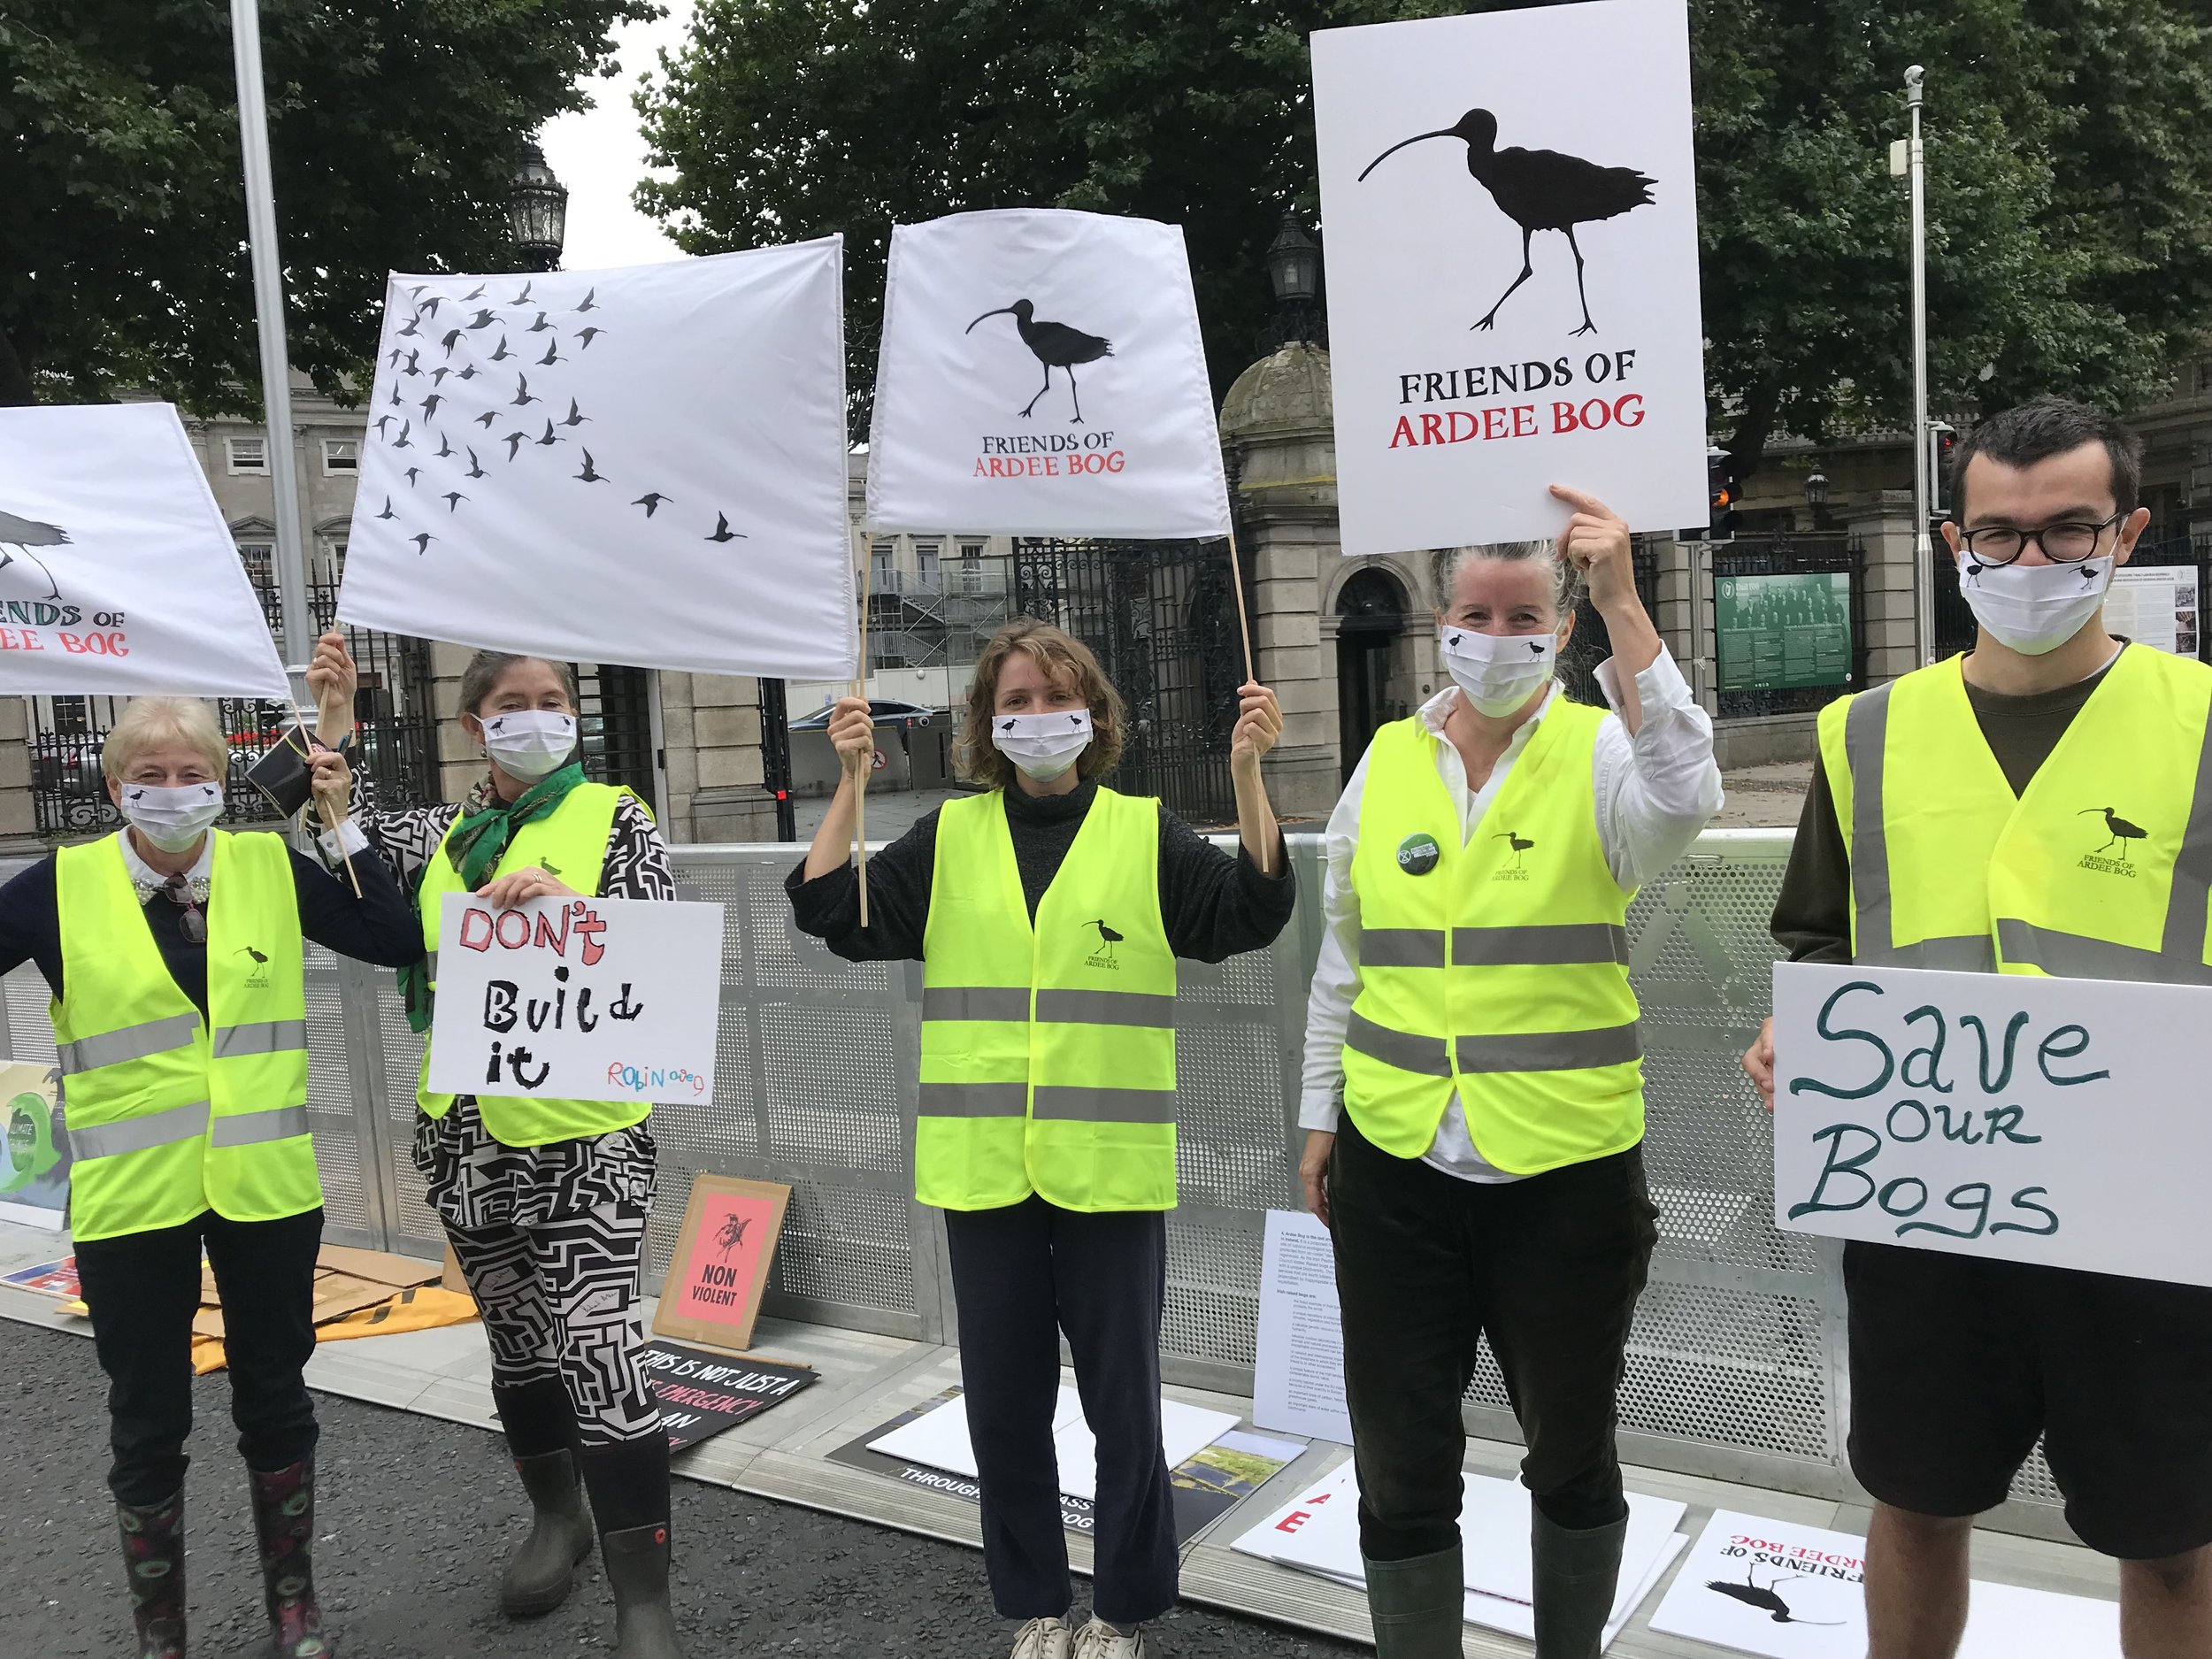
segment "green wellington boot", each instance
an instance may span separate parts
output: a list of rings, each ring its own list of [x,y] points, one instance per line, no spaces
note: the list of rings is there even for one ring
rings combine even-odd
[[[1375,1634],[1377,1659],[1460,1659],[1464,1614],[1463,1551],[1456,1544],[1449,1549],[1403,1561],[1379,1562],[1364,1558],[1368,1601]]]
[[[512,1617],[529,1617],[549,1613],[563,1603],[572,1589],[575,1566],[589,1555],[593,1545],[593,1530],[572,1453],[564,1448],[536,1456],[512,1460],[532,1505],[531,1531],[510,1553],[503,1570],[500,1593],[503,1610]]]
[[[664,1523],[605,1533],[601,1540],[603,1565],[617,1603],[616,1659],[683,1659],[669,1600],[670,1527]]]
[[[1537,1659],[1600,1659],[1604,1628],[1615,1599],[1627,1526],[1626,1517],[1606,1526],[1586,1529],[1562,1528],[1534,1509],[1532,1537]]]

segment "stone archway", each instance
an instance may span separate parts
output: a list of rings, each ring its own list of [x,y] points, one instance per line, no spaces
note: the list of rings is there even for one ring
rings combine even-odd
[[[1336,600],[1340,741],[1342,777],[1347,782],[1376,730],[1396,714],[1386,694],[1394,644],[1405,633],[1409,601],[1405,588],[1391,572],[1370,565],[1349,575],[1340,590]]]

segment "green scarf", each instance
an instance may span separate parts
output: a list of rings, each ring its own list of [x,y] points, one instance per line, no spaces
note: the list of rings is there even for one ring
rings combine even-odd
[[[460,876],[464,890],[476,892],[496,868],[516,829],[553,813],[573,788],[587,780],[580,763],[573,761],[527,787],[513,803],[500,802],[495,795],[479,796],[482,803],[464,811],[445,841],[445,852]],[[426,957],[398,971],[397,977],[411,1030],[418,1033],[429,1030],[435,1009]]]

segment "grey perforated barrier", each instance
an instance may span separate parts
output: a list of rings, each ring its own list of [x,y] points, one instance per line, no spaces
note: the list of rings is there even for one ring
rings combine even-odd
[[[1845,1345],[1837,1248],[1773,1226],[1770,1123],[1737,1064],[1770,1002],[1770,914],[1791,841],[1786,831],[1715,832],[1639,896],[1629,915],[1632,979],[1643,1008],[1649,1126],[1645,1155],[1662,1236],[1635,1325],[1621,1398],[1624,1455],[1632,1462],[1823,1496],[1844,1496]],[[917,1097],[920,973],[913,964],[848,964],[794,930],[783,887],[797,848],[749,844],[675,849],[684,896],[724,905],[725,951],[716,1095],[710,1106],[656,1110],[661,1187],[649,1234],[649,1274],[658,1287],[695,1172],[709,1171],[789,1183],[794,1194],[765,1307],[773,1314],[930,1341],[956,1341],[939,1220],[911,1200],[911,1132]],[[1164,1352],[1171,1379],[1249,1394],[1265,1210],[1296,1206],[1297,1103],[1307,988],[1319,941],[1320,838],[1300,834],[1289,842],[1302,891],[1296,919],[1273,948],[1216,966],[1184,964],[1178,1000],[1179,1209],[1171,1214]],[[442,1247],[411,1156],[421,1041],[408,1031],[392,976],[309,948],[311,1117],[333,1239],[429,1256]],[[4,979],[4,1039],[16,1059],[52,1061],[44,984],[26,966]],[[1498,1372],[1486,1356],[1468,1395],[1470,1427],[1499,1439],[1517,1439]],[[2020,1479],[2016,1498],[2045,1506],[2058,1496],[2039,1454]]]

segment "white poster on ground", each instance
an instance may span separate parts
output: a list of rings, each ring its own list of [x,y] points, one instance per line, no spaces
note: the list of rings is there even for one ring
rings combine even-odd
[[[2212,1234],[2204,1227],[2200,1172],[2212,1165],[2212,1118],[2201,1110],[2201,1033],[2212,1025],[2212,987],[1778,963],[1775,967],[1775,1223],[1788,1230],[2198,1285],[2212,1285]],[[2117,880],[2127,864],[2116,827],[2085,814],[2081,847],[2053,853],[2102,862]]]
[[[856,671],[857,633],[848,520],[840,238],[622,269],[513,275],[396,275],[390,279],[338,617],[349,624],[551,657],[717,673],[845,680]]]
[[[1649,1622],[1654,1630],[1770,1659],[1862,1659],[1867,1649],[1863,1586],[1865,1540],[1856,1535],[1723,1510],[1713,1515]],[[2116,1602],[1977,1581],[1971,1586],[1969,1622],[1958,1659],[2120,1659]]]
[[[712,1099],[721,979],[724,907],[712,902],[545,898],[502,910],[467,894],[448,894],[442,914],[429,1086],[439,1092],[554,1099],[631,1100],[698,1105]]]
[[[1352,1433],[1344,1390],[1340,1317],[1330,1232],[1317,1218],[1304,1211],[1270,1210],[1266,1217],[1256,1348],[1253,1421],[1259,1427],[1351,1444]]]
[[[261,607],[177,411],[165,403],[0,408],[0,695],[178,695],[288,699],[288,684]]]
[[[1321,31],[1311,36],[1343,551],[1350,557],[1556,534],[1570,513],[1546,488],[1560,483],[1598,495],[1638,530],[1667,530],[1706,522],[1706,419],[1686,0],[1598,0]]]
[[[867,521],[878,532],[974,532],[1166,538],[1224,536],[1230,528],[1219,441],[1182,231],[1177,225],[1063,210],[1026,208],[970,212],[893,230],[867,475]]]

